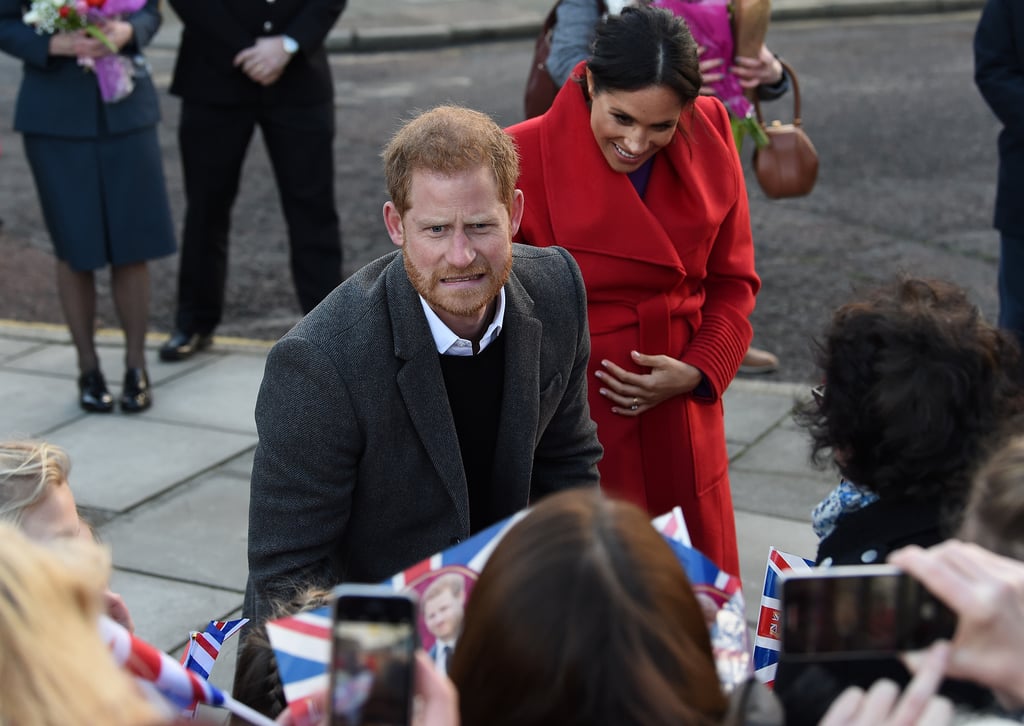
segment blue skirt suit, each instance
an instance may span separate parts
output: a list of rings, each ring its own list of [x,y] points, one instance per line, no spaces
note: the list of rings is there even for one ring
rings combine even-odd
[[[123,100],[107,104],[101,99],[95,73],[78,65],[76,58],[48,56],[49,37],[24,24],[22,0],[0,0],[0,50],[23,60],[23,76],[16,104],[14,128],[22,134],[26,156],[32,171],[46,224],[54,245],[56,256],[78,272],[135,263],[175,253],[176,245],[156,128],[160,118],[158,97],[141,51],[154,35],[161,22],[157,0],[148,0],[145,7],[125,18],[133,27],[133,39],[121,52],[131,63],[135,89]]]

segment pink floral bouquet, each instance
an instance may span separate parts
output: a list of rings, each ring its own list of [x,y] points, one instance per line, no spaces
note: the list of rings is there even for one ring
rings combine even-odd
[[[756,118],[753,106],[746,96],[737,78],[729,72],[734,56],[734,42],[730,18],[730,0],[653,0],[652,4],[666,9],[684,19],[698,45],[704,48],[704,58],[723,58],[723,78],[709,84],[719,99],[723,101],[731,116],[733,132],[737,147],[741,147],[744,136],[750,133],[758,147],[768,144],[768,139]]]
[[[114,103],[130,95],[134,88],[132,61],[118,54],[118,49],[98,26],[100,22],[139,10],[145,5],[146,0],[32,0],[30,8],[22,20],[41,34],[82,31],[99,40],[111,51],[111,55],[95,59],[89,58],[79,58],[79,64],[95,72],[101,96],[106,103]]]

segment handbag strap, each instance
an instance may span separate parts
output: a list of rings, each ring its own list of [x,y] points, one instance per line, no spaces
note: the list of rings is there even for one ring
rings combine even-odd
[[[779,57],[780,64],[788,75],[792,90],[794,105],[794,116],[793,125],[798,127],[802,124],[801,113],[801,104],[798,78],[793,68]],[[753,102],[758,122],[762,127],[766,127],[762,114],[758,96],[755,92]]]

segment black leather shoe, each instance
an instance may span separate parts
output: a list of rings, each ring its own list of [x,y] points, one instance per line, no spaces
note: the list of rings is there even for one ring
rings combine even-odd
[[[126,413],[137,413],[148,409],[152,403],[152,398],[148,376],[144,369],[136,368],[126,370],[120,401],[121,410]]]
[[[105,380],[99,369],[96,369],[80,376],[78,380],[80,395],[79,401],[81,408],[88,412],[107,413],[113,411],[113,399],[107,388]]]
[[[189,358],[195,353],[208,347],[212,341],[212,336],[208,334],[187,333],[176,329],[170,337],[161,347],[159,353],[161,360],[168,362],[185,360]]]

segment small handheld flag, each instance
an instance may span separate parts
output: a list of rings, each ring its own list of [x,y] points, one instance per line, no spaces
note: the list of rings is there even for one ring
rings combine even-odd
[[[781,578],[784,571],[794,569],[808,569],[814,565],[813,561],[770,547],[755,637],[753,653],[754,676],[760,681],[770,687],[774,684],[779,656],[781,633]]]
[[[272,726],[275,722],[239,702],[184,667],[172,657],[130,633],[125,628],[108,617],[100,616],[100,631],[116,662],[134,676],[153,685],[162,695],[179,708],[186,709],[195,701],[213,706],[223,707],[257,726]]]

